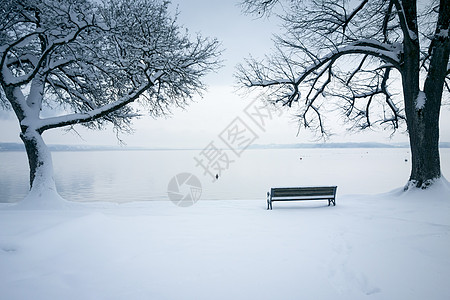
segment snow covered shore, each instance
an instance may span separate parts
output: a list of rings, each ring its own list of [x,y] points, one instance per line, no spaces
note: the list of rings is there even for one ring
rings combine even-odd
[[[449,299],[450,293],[450,188],[447,182],[440,182],[429,191],[395,192],[377,195],[338,195],[336,207],[326,207],[327,201],[275,203],[273,211],[265,211],[265,199],[247,201],[201,200],[190,208],[175,207],[170,201],[139,202],[123,204],[73,204],[55,209],[34,210],[4,204],[0,206],[0,299],[347,299]]]

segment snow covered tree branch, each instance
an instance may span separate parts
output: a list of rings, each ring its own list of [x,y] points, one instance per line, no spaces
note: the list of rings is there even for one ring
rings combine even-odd
[[[193,37],[177,24],[177,17],[169,14],[169,1],[155,0],[105,0],[99,5],[97,1],[81,0],[45,0],[41,1],[23,0],[5,0],[2,4],[0,16],[0,82],[3,108],[13,108],[21,127],[21,137],[25,144],[30,162],[30,183],[31,187],[37,176],[50,177],[39,171],[40,167],[50,163],[44,152],[46,147],[40,135],[46,130],[79,124],[92,128],[100,128],[109,123],[117,130],[127,130],[132,119],[142,114],[133,103],[141,104],[148,109],[148,114],[155,117],[165,114],[173,107],[185,107],[194,94],[204,91],[203,76],[219,67],[220,43],[216,40],[199,36]],[[42,117],[41,110],[46,106],[60,109],[54,116]]]
[[[236,77],[241,87],[252,90],[259,89],[264,91],[269,102],[294,109],[300,125],[315,130],[326,136],[329,131],[321,116],[324,112],[337,107],[346,119],[350,129],[365,129],[376,125],[389,126],[396,131],[402,121],[406,121],[413,155],[410,182],[419,187],[426,187],[436,178],[441,177],[438,144],[439,134],[438,127],[439,111],[442,99],[448,98],[449,85],[448,60],[450,47],[448,33],[449,28],[450,6],[446,0],[419,3],[415,0],[359,0],[355,2],[323,0],[295,1],[271,0],[243,0],[242,6],[245,13],[270,16],[274,12],[283,22],[284,34],[275,37],[276,51],[272,56],[268,56],[263,60],[249,59],[237,69]],[[401,80],[401,89],[396,85],[396,80]]]

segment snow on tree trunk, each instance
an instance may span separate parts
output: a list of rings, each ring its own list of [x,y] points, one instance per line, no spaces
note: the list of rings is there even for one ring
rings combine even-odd
[[[51,154],[40,133],[31,128],[24,128],[20,136],[24,143],[28,157],[30,172],[30,189],[29,193],[23,201],[22,205],[27,207],[42,208],[60,207],[65,202],[60,196],[57,191],[53,175],[53,167]]]

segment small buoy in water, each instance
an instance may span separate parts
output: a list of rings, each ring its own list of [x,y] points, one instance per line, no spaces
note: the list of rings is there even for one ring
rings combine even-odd
[[[298,158],[301,160],[302,160],[302,157]]]
[[[405,159],[405,162],[408,162],[408,159]]]
[[[215,177],[216,179],[216,181],[219,177],[219,176],[217,173]]]

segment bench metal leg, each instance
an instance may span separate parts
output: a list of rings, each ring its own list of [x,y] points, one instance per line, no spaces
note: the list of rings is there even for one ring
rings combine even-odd
[[[272,210],[272,204],[270,194],[271,193],[267,192],[267,210],[270,210],[268,209]]]

